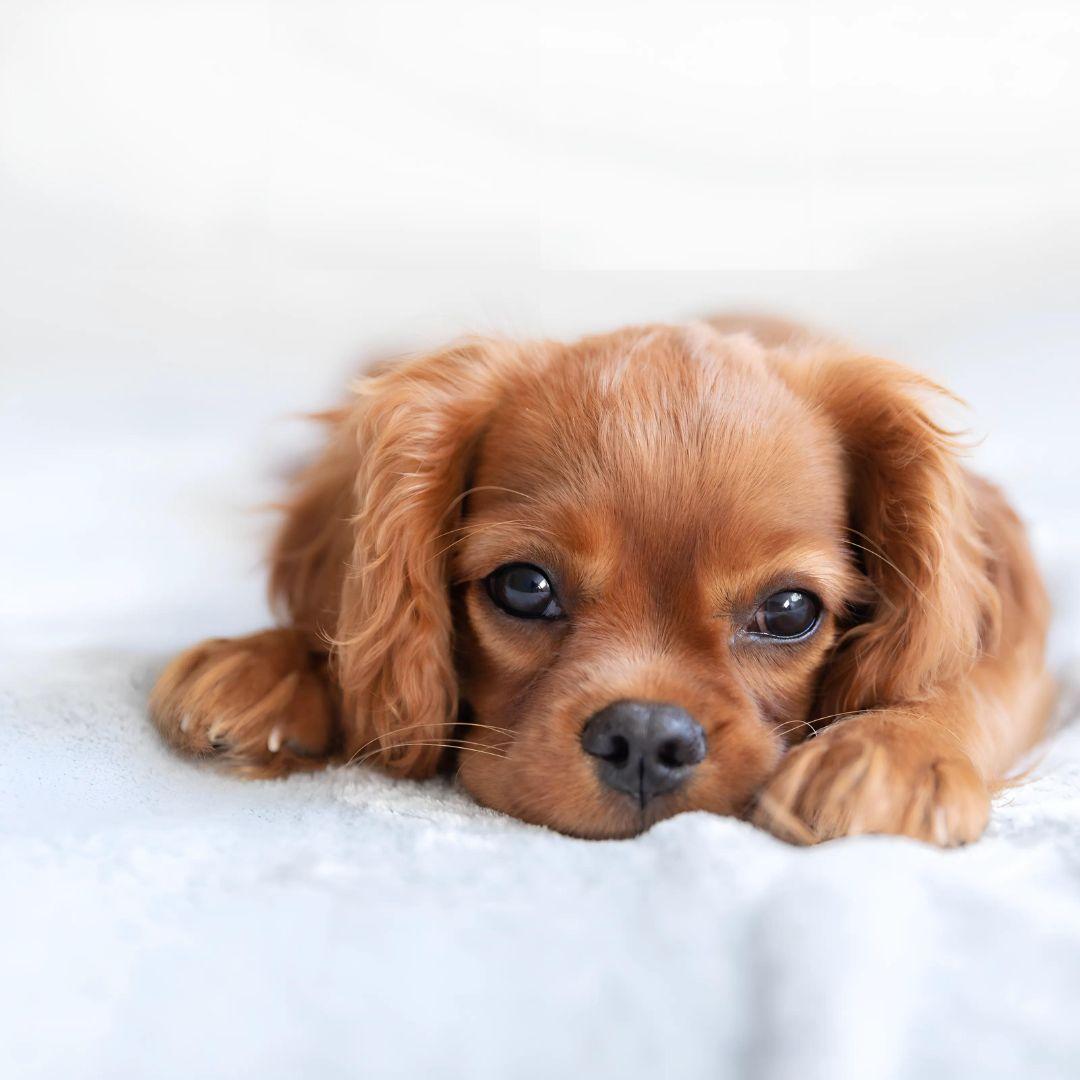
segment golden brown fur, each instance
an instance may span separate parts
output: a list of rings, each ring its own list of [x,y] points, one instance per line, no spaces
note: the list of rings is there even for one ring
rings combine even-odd
[[[710,324],[632,328],[570,344],[478,341],[390,366],[360,381],[348,405],[327,415],[328,447],[300,478],[272,554],[271,586],[284,626],[248,638],[199,644],[170,664],[153,692],[152,715],[169,743],[192,754],[217,756],[247,774],[270,776],[335,760],[365,760],[400,776],[427,777],[454,751],[461,782],[481,803],[582,837],[628,836],[673,813],[694,809],[746,815],[785,838],[803,842],[862,832],[900,833],[948,845],[973,840],[985,828],[991,794],[1040,734],[1050,692],[1042,658],[1048,606],[1020,524],[998,491],[962,468],[953,438],[931,418],[938,387],[899,365],[862,355],[778,321],[719,319]],[[580,740],[586,719],[622,698],[675,703],[695,718],[707,738],[707,755],[684,786],[641,804],[603,786]],[[494,606],[482,582],[497,567],[514,561],[542,565],[557,579],[567,618],[551,622],[516,620]],[[793,585],[820,596],[824,609],[818,631],[795,644],[764,643],[741,632],[764,590]]]

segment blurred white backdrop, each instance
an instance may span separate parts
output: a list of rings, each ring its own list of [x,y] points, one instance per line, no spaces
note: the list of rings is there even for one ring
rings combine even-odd
[[[0,564],[16,570],[0,601],[24,642],[148,639],[171,646],[189,632],[183,611],[206,629],[237,629],[263,621],[258,558],[266,523],[245,511],[275,491],[275,474],[308,437],[280,417],[335,400],[347,375],[368,357],[474,331],[564,336],[634,321],[681,319],[735,305],[799,315],[940,376],[974,405],[973,427],[992,436],[980,454],[1035,517],[1053,495],[1056,529],[1080,526],[1074,423],[1080,265],[1080,9],[1070,2],[924,4],[847,2],[463,3],[73,2],[1,0],[0,17],[0,326],[4,518]],[[1052,562],[1056,540],[1040,539]]]

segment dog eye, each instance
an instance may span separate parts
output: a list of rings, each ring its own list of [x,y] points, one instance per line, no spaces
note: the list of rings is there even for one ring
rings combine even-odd
[[[756,611],[747,630],[752,633],[764,636],[785,639],[799,638],[811,631],[818,622],[821,609],[820,602],[811,594],[793,590],[782,590],[770,596]]]
[[[550,580],[542,570],[530,564],[509,564],[495,570],[486,580],[488,592],[494,603],[504,611],[516,617],[553,619],[562,615],[562,611]]]

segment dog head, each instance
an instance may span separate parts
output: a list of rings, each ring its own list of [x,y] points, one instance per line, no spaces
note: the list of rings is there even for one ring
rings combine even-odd
[[[347,709],[364,718],[362,740],[384,767],[403,775],[429,775],[447,744],[457,747],[460,780],[480,802],[521,818],[581,836],[625,837],[682,810],[741,813],[789,744],[807,735],[816,719],[923,692],[971,659],[980,633],[977,533],[948,437],[928,418],[921,392],[934,388],[906,369],[826,345],[763,346],[755,337],[696,326],[634,328],[569,345],[477,342],[388,368],[362,382],[349,436],[360,449],[348,535],[349,567],[336,605],[335,664]]]

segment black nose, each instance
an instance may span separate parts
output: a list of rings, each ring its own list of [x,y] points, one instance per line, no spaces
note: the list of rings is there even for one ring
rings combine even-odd
[[[644,701],[624,700],[609,705],[590,717],[582,733],[582,744],[587,753],[597,758],[598,775],[608,786],[637,798],[643,807],[651,797],[677,789],[705,757],[706,743],[702,727],[683,709],[674,705]]]

